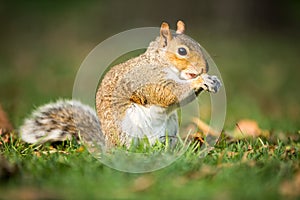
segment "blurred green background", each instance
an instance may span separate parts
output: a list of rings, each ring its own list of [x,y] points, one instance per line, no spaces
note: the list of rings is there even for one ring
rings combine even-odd
[[[115,34],[132,28],[153,26],[158,27],[162,21],[167,21],[173,29],[177,20],[182,19],[186,24],[187,34],[199,42],[212,56],[220,71],[226,88],[227,96],[227,115],[225,127],[232,128],[238,119],[245,118],[250,118],[258,121],[263,128],[290,131],[299,130],[300,109],[299,76],[300,68],[299,64],[300,40],[300,1],[256,0],[251,1],[241,0],[172,1],[168,0],[161,1],[157,0],[147,1],[130,0],[98,1],[5,1],[1,0],[0,8],[0,101],[15,126],[19,125],[25,116],[29,114],[33,107],[61,97],[66,98],[71,97],[74,78],[81,63],[90,51],[103,40]]]

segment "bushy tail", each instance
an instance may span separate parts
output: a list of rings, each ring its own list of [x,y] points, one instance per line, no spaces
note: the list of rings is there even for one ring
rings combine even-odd
[[[24,124],[20,128],[19,132],[22,140],[29,143],[39,143],[59,141],[63,141],[74,137],[82,139],[84,143],[88,143],[99,144],[104,145],[104,138],[101,130],[99,121],[95,112],[91,107],[85,105],[78,101],[72,100],[60,100],[56,102],[44,105],[38,108],[33,112],[29,118],[25,119]]]

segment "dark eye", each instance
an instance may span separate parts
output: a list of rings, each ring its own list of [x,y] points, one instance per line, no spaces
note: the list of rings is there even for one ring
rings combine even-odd
[[[178,54],[182,56],[188,55],[187,54],[187,52],[186,48],[182,47],[181,47],[179,48],[178,49]]]

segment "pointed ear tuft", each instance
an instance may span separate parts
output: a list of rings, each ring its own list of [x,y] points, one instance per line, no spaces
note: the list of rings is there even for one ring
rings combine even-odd
[[[185,25],[183,21],[179,20],[177,23],[177,29],[176,33],[179,34],[183,34],[185,30]]]
[[[172,35],[170,31],[169,26],[166,22],[163,22],[161,26],[160,33],[160,38],[161,44],[164,48],[165,47],[167,46],[169,41],[172,39]]]

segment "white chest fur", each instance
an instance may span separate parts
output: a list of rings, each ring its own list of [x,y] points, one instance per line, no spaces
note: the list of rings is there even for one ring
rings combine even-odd
[[[134,141],[141,139],[148,138],[149,143],[152,145],[158,140],[164,142],[166,138],[166,135],[174,140],[178,132],[178,119],[176,110],[170,113],[166,113],[166,109],[155,105],[148,107],[133,103],[130,108],[127,109],[125,116],[121,123],[121,126],[123,134],[126,134],[126,141],[121,141],[128,145],[128,141],[132,141],[134,138]]]

